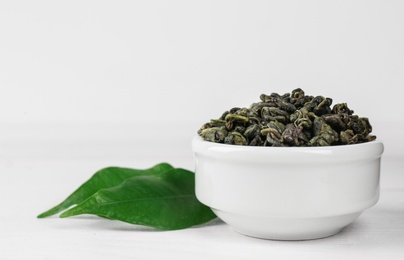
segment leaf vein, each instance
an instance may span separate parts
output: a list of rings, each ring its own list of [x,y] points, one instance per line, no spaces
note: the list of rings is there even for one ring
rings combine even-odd
[[[160,200],[169,200],[176,199],[189,198],[196,197],[193,195],[184,195],[180,196],[171,196],[155,197],[136,199],[132,199],[116,201],[99,203],[98,201],[98,204],[102,206],[106,206],[115,204],[133,202],[147,201]]]

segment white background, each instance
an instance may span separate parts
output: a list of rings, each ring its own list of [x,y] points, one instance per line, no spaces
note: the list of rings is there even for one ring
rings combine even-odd
[[[404,160],[402,129],[404,125],[403,107],[404,65],[404,1],[397,0],[281,1],[150,1],[0,1],[0,163],[3,170],[0,174],[12,178],[7,172],[18,172],[21,176],[41,172],[40,162],[53,162],[54,168],[49,166],[42,168],[51,172],[51,182],[47,180],[50,174],[43,174],[41,182],[33,183],[37,189],[60,194],[52,200],[45,191],[38,197],[40,205],[32,210],[37,213],[59,201],[98,168],[115,164],[140,168],[164,161],[193,170],[193,158],[190,141],[202,124],[234,106],[247,106],[259,100],[259,94],[277,92],[282,94],[300,86],[308,95],[321,95],[333,98],[334,103],[345,102],[360,116],[368,117],[373,126],[373,132],[385,145],[384,159],[394,161]],[[66,162],[97,162],[91,165],[71,167],[71,172],[77,171],[74,181],[68,182],[66,170],[58,171]],[[7,186],[11,195],[18,187]],[[16,186],[20,179],[11,179]],[[61,191],[64,182],[68,186]]]
[[[404,122],[402,114],[402,88],[404,80],[404,2],[391,0],[383,1],[366,0],[314,1],[151,1],[1,1],[0,6],[0,130],[4,132],[0,139],[32,141],[44,138],[84,140],[95,134],[95,138],[111,139],[119,136],[130,141],[141,133],[148,139],[179,138],[184,151],[191,148],[187,144],[201,124],[221,115],[223,111],[235,106],[247,106],[259,100],[260,93],[286,93],[300,86],[310,95],[321,95],[333,98],[335,103],[346,102],[358,115],[370,118],[375,133],[386,145],[386,156],[401,156],[404,144],[400,135]],[[148,134],[148,128],[160,128],[160,133]],[[50,134],[41,132],[43,124],[49,130]],[[108,128],[108,134],[103,134],[103,128]]]

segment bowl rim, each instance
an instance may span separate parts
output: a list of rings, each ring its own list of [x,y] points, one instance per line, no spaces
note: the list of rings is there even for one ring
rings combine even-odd
[[[236,149],[240,148],[241,149],[267,149],[297,149],[302,150],[300,149],[315,150],[320,149],[326,150],[335,148],[336,149],[347,149],[348,147],[361,146],[367,146],[376,144],[380,144],[384,145],[382,141],[377,139],[372,141],[353,144],[340,145],[318,146],[259,146],[239,145],[229,144],[212,142],[204,140],[203,138],[198,135],[194,136],[193,141],[196,140],[210,144],[213,146],[224,147],[229,147]]]
[[[290,162],[292,157],[293,157],[296,163],[314,162],[312,160],[317,160],[325,162],[336,161],[360,161],[374,159],[379,159],[382,155],[384,151],[384,144],[379,140],[356,144],[346,145],[323,146],[303,147],[278,147],[256,146],[252,146],[234,145],[210,142],[202,139],[198,134],[192,139],[192,148],[195,156],[200,155],[211,157],[226,159],[258,161],[275,162]]]

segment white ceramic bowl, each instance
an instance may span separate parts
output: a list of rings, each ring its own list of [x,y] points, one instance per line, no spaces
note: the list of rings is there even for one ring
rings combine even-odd
[[[229,145],[208,142],[196,136],[192,143],[196,166],[196,196],[204,204],[212,208],[216,215],[238,232],[249,236],[267,239],[286,240],[299,240],[320,238],[333,235],[352,222],[365,210],[377,203],[379,196],[380,161],[384,148],[382,142],[376,141],[359,144],[322,147],[260,147]]]

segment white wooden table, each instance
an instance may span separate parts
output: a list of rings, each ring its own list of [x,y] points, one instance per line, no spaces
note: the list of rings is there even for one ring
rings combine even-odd
[[[157,231],[147,228],[99,218],[91,216],[85,216],[63,219],[56,217],[37,220],[36,216],[62,200],[100,168],[113,165],[141,168],[146,168],[162,161],[162,153],[173,166],[193,169],[192,153],[160,152],[146,151],[134,154],[127,151],[116,149],[116,153],[97,153],[94,148],[92,157],[86,147],[72,148],[67,145],[63,148],[44,148],[39,145],[31,147],[8,147],[7,153],[2,149],[0,164],[0,259],[144,259],[339,259],[404,259],[404,175],[402,171],[404,163],[393,159],[384,158],[382,164],[381,195],[378,204],[362,214],[358,220],[333,237],[308,241],[274,241],[251,238],[236,233],[220,220],[215,220],[208,224],[199,227],[176,231]],[[36,156],[31,156],[29,149],[37,150]]]

